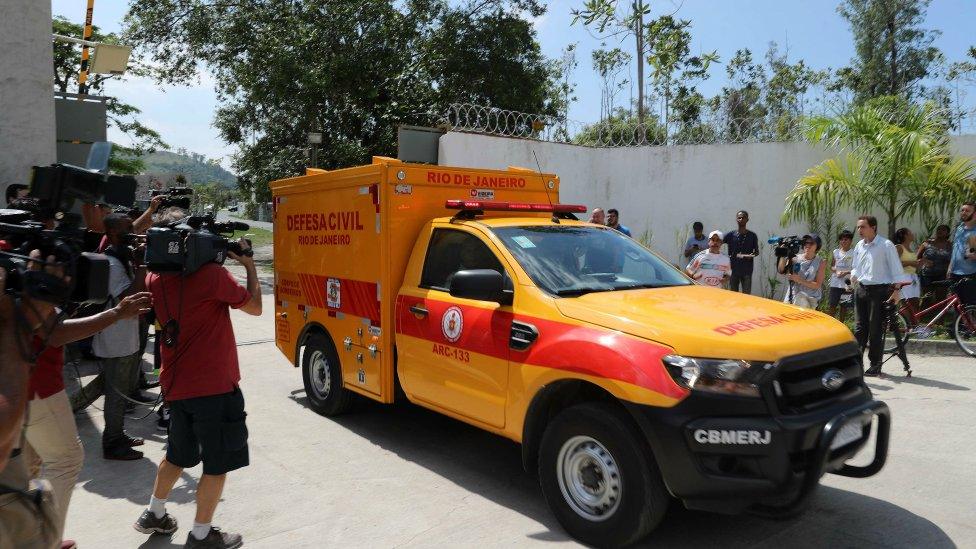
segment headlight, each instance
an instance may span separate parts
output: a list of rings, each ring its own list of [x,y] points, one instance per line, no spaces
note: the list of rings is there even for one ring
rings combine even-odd
[[[708,359],[687,357],[676,355],[666,355],[662,360],[671,377],[680,385],[690,390],[722,394],[755,397],[761,396],[756,381],[769,365],[734,359]]]

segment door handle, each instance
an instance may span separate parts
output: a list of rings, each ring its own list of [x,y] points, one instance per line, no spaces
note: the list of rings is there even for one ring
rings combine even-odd
[[[412,313],[421,317],[426,317],[428,314],[428,310],[425,308],[418,305],[414,305],[409,308]]]

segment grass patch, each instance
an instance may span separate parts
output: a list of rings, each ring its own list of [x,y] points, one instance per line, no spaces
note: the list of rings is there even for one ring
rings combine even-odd
[[[252,248],[258,248],[264,246],[273,244],[273,232],[269,230],[260,228],[253,227],[246,231],[236,231],[230,239],[235,240],[250,234],[252,236],[247,236],[252,242]]]

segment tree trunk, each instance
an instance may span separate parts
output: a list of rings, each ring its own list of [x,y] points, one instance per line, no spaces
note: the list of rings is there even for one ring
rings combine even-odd
[[[896,23],[895,19],[897,11],[893,11],[890,15],[887,27],[888,28],[890,55],[889,95],[897,95],[898,91],[897,46],[896,35]]]

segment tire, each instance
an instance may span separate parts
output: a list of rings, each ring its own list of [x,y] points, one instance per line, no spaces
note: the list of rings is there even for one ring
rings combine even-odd
[[[661,521],[671,500],[653,457],[632,426],[632,420],[616,407],[606,403],[586,403],[566,409],[550,423],[542,438],[539,455],[539,478],[543,493],[556,518],[569,534],[585,543],[600,547],[621,547],[636,542],[651,532]]]
[[[969,355],[976,357],[976,305],[969,305],[964,307],[963,312],[956,317],[953,327],[954,336],[957,343],[961,349]]]
[[[912,340],[912,335],[910,332],[910,326],[904,314],[898,311],[893,318],[887,318],[883,326],[884,331],[883,340],[885,343],[884,353],[889,354],[897,351],[897,345],[894,339],[894,330],[899,330],[902,336],[906,348]],[[889,346],[887,340],[888,337],[893,338]]]
[[[329,338],[323,334],[312,334],[307,338],[302,359],[302,373],[305,391],[311,408],[318,413],[325,416],[333,416],[341,414],[347,410],[351,403],[351,393],[343,386],[341,369],[338,355],[333,344]]]

